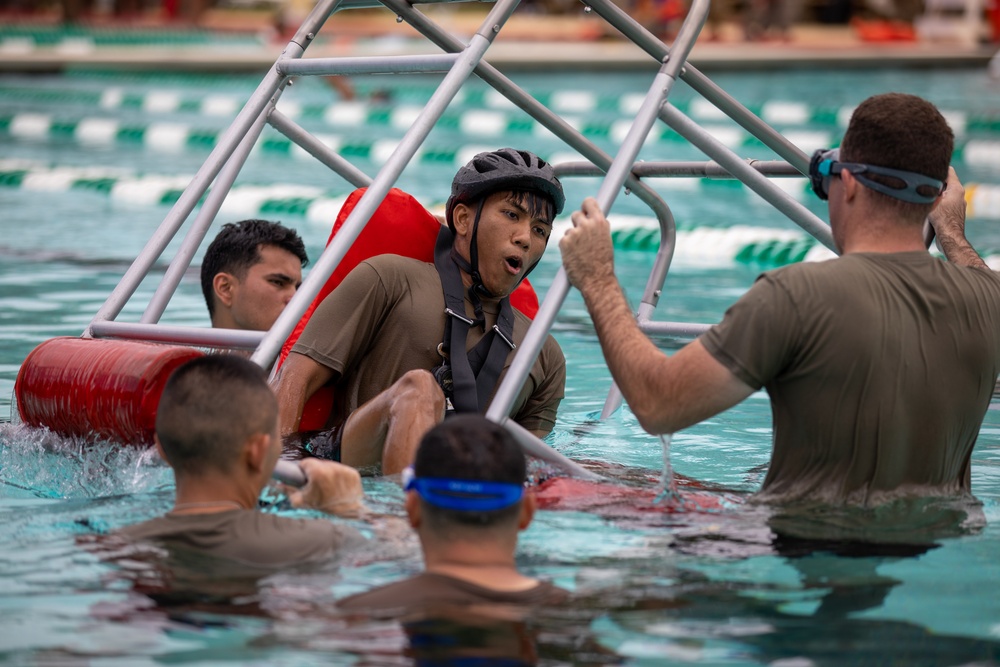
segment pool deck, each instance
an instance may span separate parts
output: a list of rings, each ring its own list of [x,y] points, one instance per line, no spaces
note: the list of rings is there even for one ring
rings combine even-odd
[[[23,39],[0,42],[0,72],[58,72],[70,67],[142,70],[264,72],[275,62],[287,40],[276,33],[271,16],[230,10],[208,13],[198,28],[210,37],[202,43],[161,43],[96,46],[80,36],[44,46]],[[785,41],[744,42],[736,24],[723,24],[716,40],[703,39],[695,46],[689,61],[704,70],[901,67],[926,68],[987,66],[1000,44],[956,40],[864,41],[850,25],[796,24]],[[487,53],[486,59],[501,70],[568,69],[637,71],[657,68],[657,61],[634,45],[615,36],[599,17],[581,13],[552,16],[515,12]],[[397,24],[389,10],[354,10],[333,16],[315,44],[305,53],[309,57],[361,56],[441,53],[436,47],[424,41],[407,24]],[[446,29],[458,36],[473,34],[486,9],[478,11],[424,11]],[[139,31],[157,26],[136,24],[94,25],[100,31]],[[246,40],[213,42],[209,35],[245,35]]]

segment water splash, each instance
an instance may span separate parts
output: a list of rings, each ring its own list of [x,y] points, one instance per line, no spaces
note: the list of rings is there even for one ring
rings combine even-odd
[[[139,447],[106,441],[97,441],[75,437],[63,437],[44,428],[34,428],[22,424],[2,423],[0,430],[0,496],[17,496],[17,490],[39,498],[94,498],[150,491],[172,484],[172,476],[152,447]]]
[[[672,440],[672,434],[660,434],[663,462],[660,487],[654,501],[654,505],[673,511],[681,511],[687,508],[687,502],[680,493],[671,463],[670,456],[670,448]]]

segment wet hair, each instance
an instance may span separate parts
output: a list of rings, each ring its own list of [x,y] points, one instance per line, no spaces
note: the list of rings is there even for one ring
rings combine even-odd
[[[267,383],[265,373],[260,367],[246,359],[235,355],[219,354],[200,357],[178,367],[166,384],[158,406],[155,429],[167,461],[176,472],[196,475],[207,468],[227,473],[237,461],[247,439],[256,434],[274,432],[277,420],[277,402]]]
[[[257,219],[249,219],[238,222],[225,224],[207,249],[201,267],[201,281],[203,293],[210,316],[214,315],[215,305],[213,282],[216,275],[223,272],[232,274],[240,280],[244,279],[249,268],[261,261],[260,246],[274,246],[295,255],[300,261],[303,268],[309,262],[303,241],[295,231],[276,222]]]
[[[524,207],[532,218],[539,218],[551,224],[556,216],[554,202],[545,194],[538,191],[528,190],[514,190],[507,193],[505,200],[513,204]]]
[[[840,148],[842,161],[866,164],[917,173],[946,182],[954,146],[954,135],[946,120],[933,104],[913,95],[898,93],[890,93],[869,97],[854,110]],[[923,220],[929,212],[932,205],[906,202],[872,190],[871,195],[908,218]],[[892,187],[899,187],[901,183],[890,176],[866,174],[871,179]]]
[[[435,478],[516,484],[523,485],[526,475],[526,461],[520,445],[506,429],[478,414],[464,414],[450,417],[433,428],[424,435],[418,448],[413,466],[416,478]],[[447,531],[457,526],[470,527],[490,527],[515,522],[520,513],[521,503],[493,511],[460,511],[441,508],[421,500],[422,512],[430,527],[438,531]]]

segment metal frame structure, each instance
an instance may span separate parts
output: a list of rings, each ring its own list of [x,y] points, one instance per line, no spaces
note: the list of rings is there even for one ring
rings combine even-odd
[[[738,179],[828,247],[833,245],[829,226],[771,182],[769,176],[799,176],[807,172],[808,156],[686,62],[707,16],[709,0],[694,1],[671,49],[609,0],[584,0],[587,7],[661,64],[615,157],[607,154],[483,59],[491,45],[520,0],[497,0],[475,34],[465,43],[442,29],[406,0],[320,0],[281,54],[84,332],[84,337],[106,337],[253,350],[251,359],[266,369],[272,366],[281,346],[469,76],[476,75],[576,151],[586,161],[555,165],[560,176],[604,176],[596,199],[606,213],[625,187],[651,208],[660,222],[661,244],[636,317],[645,332],[690,335],[703,331],[703,325],[651,321],[674,253],[676,232],[670,208],[647,182],[648,178],[688,175]],[[158,322],[267,123],[352,185],[368,188],[269,332],[264,333],[166,325]],[[444,73],[443,80],[375,177],[370,178],[274,107],[294,76],[410,72]],[[437,55],[326,58],[303,58],[304,52],[334,12],[382,4],[444,51]],[[514,432],[526,451],[580,476],[594,476],[506,418],[553,324],[570,286],[561,267],[486,415]],[[784,161],[748,163],[671,105],[667,99],[679,78],[769,147]],[[661,120],[707,155],[711,162],[635,162],[641,146],[656,122]],[[145,276],[204,198],[166,272],[137,323],[115,321]],[[602,415],[608,415],[621,404],[621,396],[613,387]]]

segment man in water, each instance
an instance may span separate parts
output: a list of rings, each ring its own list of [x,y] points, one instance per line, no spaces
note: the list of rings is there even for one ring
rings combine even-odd
[[[514,555],[519,532],[529,526],[535,511],[534,496],[525,489],[526,467],[524,452],[506,429],[479,415],[457,415],[435,426],[422,437],[412,469],[404,471],[405,507],[409,522],[418,535],[424,557],[425,571],[411,578],[344,599],[337,605],[343,610],[411,613],[440,611],[484,604],[524,607],[558,603],[566,598],[567,591],[524,575],[517,571]]]
[[[255,566],[278,567],[299,563],[326,561],[347,545],[364,541],[354,529],[322,520],[293,519],[256,510],[259,494],[269,481],[282,449],[277,427],[277,404],[260,367],[236,355],[210,355],[191,360],[177,369],[166,384],[157,410],[155,439],[159,452],[175,473],[176,497],[173,509],[164,516],[122,529],[119,534],[132,540],[150,540]],[[292,504],[340,515],[352,515],[361,508],[362,490],[358,471],[335,462],[307,459],[299,462],[309,479],[305,487],[289,493]]]
[[[282,434],[298,432],[305,401],[323,385],[333,383],[337,397],[329,425],[335,429],[328,456],[355,467],[380,467],[384,474],[397,473],[412,462],[419,439],[452,408],[460,412],[484,412],[530,322],[524,315],[511,309],[508,296],[540,260],[551,232],[553,219],[562,209],[566,198],[550,164],[530,153],[507,148],[478,155],[457,173],[446,208],[447,226],[440,231],[433,264],[393,255],[382,255],[363,262],[320,304],[281,368],[276,383]],[[550,335],[512,407],[512,420],[541,437],[552,431],[564,390],[565,359]]]
[[[308,257],[302,240],[295,231],[275,222],[252,219],[225,225],[207,249],[201,268],[202,289],[213,327],[219,328],[268,331],[302,283],[302,268],[308,263]]]
[[[950,166],[954,134],[934,105],[912,95],[889,94],[870,97],[855,110],[838,153],[818,150],[810,170],[814,189],[828,204],[834,241],[842,257],[824,262],[797,264],[763,274],[713,329],[668,358],[638,328],[613,271],[613,253],[607,220],[593,199],[585,200],[561,246],[567,277],[583,294],[612,374],[641,425],[650,433],[673,433],[730,407],[764,386],[770,397],[775,424],[771,464],[757,499],[772,502],[804,501],[871,506],[897,498],[919,496],[970,498],[970,456],[1000,368],[1000,278],[986,267],[964,236],[965,204],[961,185]],[[948,262],[932,257],[924,248],[923,223],[929,216]]]

